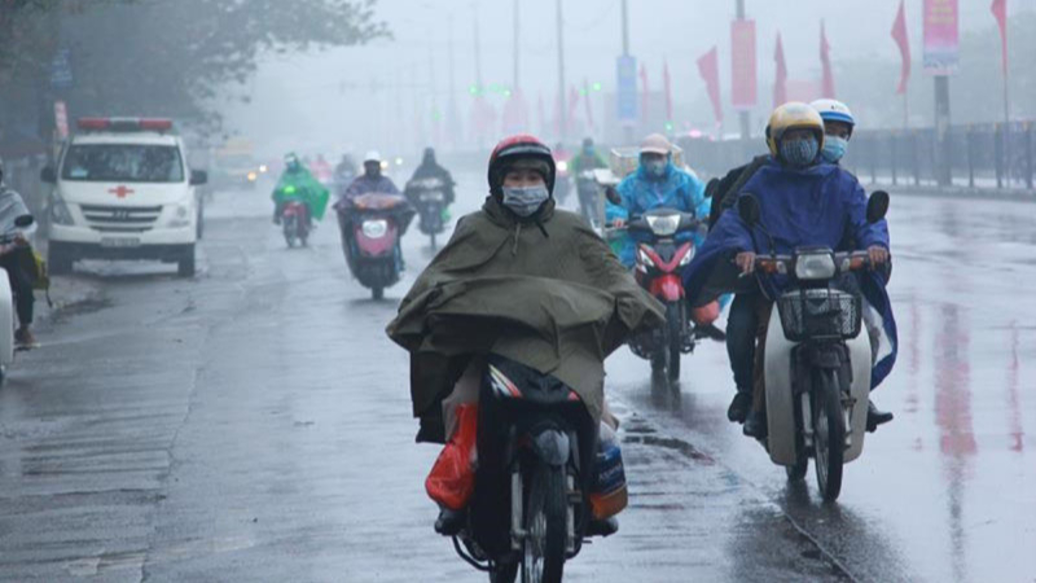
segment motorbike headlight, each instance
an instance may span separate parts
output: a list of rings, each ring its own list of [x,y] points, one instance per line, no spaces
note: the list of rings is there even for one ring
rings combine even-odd
[[[256,172],[254,171],[250,171],[247,175],[247,180],[251,182],[253,182],[257,180],[258,176]]]
[[[567,161],[562,160],[557,162],[557,171],[563,173],[568,171],[569,166]]]
[[[372,239],[377,239],[385,236],[388,230],[388,221],[381,219],[376,220],[367,220],[362,223],[362,231],[365,236]]]
[[[441,202],[444,198],[443,193],[439,191],[429,191],[422,193],[419,197],[421,201],[426,202]]]
[[[651,229],[656,236],[665,237],[672,236],[677,230],[680,224],[680,214],[667,215],[649,216],[645,217]]]
[[[55,197],[52,202],[50,210],[50,217],[53,224],[67,226],[75,224],[73,218],[66,203],[60,197]]]
[[[830,279],[836,275],[836,267],[834,257],[829,251],[825,253],[810,253],[797,255],[795,262],[795,275],[797,279],[804,280],[823,280]]]

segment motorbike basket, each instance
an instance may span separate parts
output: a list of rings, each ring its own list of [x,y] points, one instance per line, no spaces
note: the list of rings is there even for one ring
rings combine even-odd
[[[788,292],[781,296],[778,303],[779,314],[785,336],[789,341],[800,342],[810,339],[851,339],[859,334],[861,326],[861,298],[857,295],[834,289],[802,289]]]

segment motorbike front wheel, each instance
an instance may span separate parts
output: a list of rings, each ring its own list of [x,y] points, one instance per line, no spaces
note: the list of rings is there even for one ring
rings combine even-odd
[[[668,379],[672,382],[677,382],[680,377],[681,362],[682,350],[682,336],[683,320],[684,316],[682,306],[678,303],[668,304],[666,313],[667,323],[667,344],[666,349],[669,353],[668,364]]]
[[[519,563],[517,562],[510,562],[512,563],[497,564],[489,572],[489,579],[490,583],[513,583],[517,580]]]
[[[523,546],[522,583],[560,583],[562,579],[566,546],[566,525],[567,503],[564,468],[542,465],[536,469],[531,483],[526,510],[526,536]]]
[[[296,220],[294,216],[289,216],[283,218],[284,224],[283,231],[286,242],[289,248],[295,247],[297,229],[295,222]]]
[[[819,489],[824,500],[830,502],[836,500],[840,493],[843,471],[845,444],[845,419],[837,370],[818,370],[815,388],[813,413],[814,417],[815,471]]]

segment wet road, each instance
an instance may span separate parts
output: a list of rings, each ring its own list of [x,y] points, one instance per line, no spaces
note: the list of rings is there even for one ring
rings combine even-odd
[[[102,284],[104,296],[42,327],[43,348],[20,358],[0,394],[0,581],[480,581],[483,577],[456,558],[448,541],[431,533],[435,507],[424,497],[423,479],[439,448],[412,444],[415,425],[409,415],[406,356],[381,331],[429,253],[415,231],[405,244],[409,276],[377,303],[346,272],[332,223],[317,232],[312,249],[288,251],[269,222],[267,197],[257,193],[222,193],[211,209],[199,278],[184,282],[158,266],[94,265],[87,277]],[[609,363],[608,390],[623,421],[624,452],[632,497],[618,536],[593,542],[566,570],[571,581],[1033,580],[1035,462],[1034,205],[895,197],[891,217],[897,263],[892,291],[901,331],[901,362],[875,399],[899,418],[868,439],[863,458],[848,466],[842,496],[836,505],[821,505],[812,481],[789,487],[780,468],[723,417],[732,388],[722,345],[703,345],[685,364],[679,400],[653,398],[646,364],[622,349]],[[470,193],[482,191],[478,175],[461,178]],[[460,204],[475,207],[476,195]]]

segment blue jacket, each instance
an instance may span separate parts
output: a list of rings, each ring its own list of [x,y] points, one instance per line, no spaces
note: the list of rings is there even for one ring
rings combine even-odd
[[[713,270],[728,263],[739,252],[770,253],[769,243],[764,229],[773,237],[775,253],[791,254],[796,247],[815,245],[841,250],[862,250],[875,245],[889,248],[888,226],[885,220],[870,225],[866,219],[867,199],[855,176],[835,165],[821,164],[802,170],[788,169],[773,159],[757,171],[741,190],[740,195],[751,193],[757,197],[761,211],[760,226],[751,231],[738,215],[736,206],[725,211],[684,273],[687,295],[696,306],[712,298],[699,297]],[[861,288],[865,298],[879,314],[890,345],[889,354],[881,355],[873,370],[872,387],[877,386],[891,370],[896,358],[897,343],[896,328],[884,277],[877,270],[861,274]],[[770,299],[777,298],[789,282],[785,276],[760,276],[761,291]],[[853,241],[852,249],[847,249],[846,241]]]
[[[639,166],[638,170],[624,179],[616,188],[622,200],[622,205],[617,205],[606,201],[606,221],[611,224],[617,218],[628,220],[632,217],[639,217],[647,211],[660,207],[671,208],[694,214],[704,220],[708,217],[710,205],[704,194],[705,188],[701,181],[668,162],[665,174],[659,178],[651,177],[644,166]],[[628,238],[624,243],[619,255],[622,262],[630,268],[634,263],[634,242]],[[677,239],[695,239],[697,244],[701,244],[701,237],[685,235]]]
[[[344,196],[351,198],[371,193],[399,194],[399,191],[391,179],[383,175],[373,178],[369,177],[365,174],[362,174],[354,179],[345,192]]]

